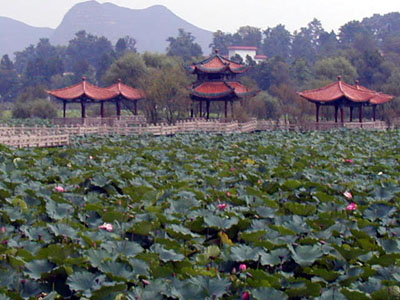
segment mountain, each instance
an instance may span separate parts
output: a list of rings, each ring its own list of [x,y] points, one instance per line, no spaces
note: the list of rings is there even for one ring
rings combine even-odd
[[[0,17],[0,57],[7,53],[11,58],[15,51],[19,51],[24,49],[31,44],[36,44],[40,38],[49,38],[52,34],[54,30],[49,28],[41,28],[30,26],[21,22],[5,17]]]
[[[178,33],[178,29],[182,28],[196,37],[196,42],[200,44],[205,54],[209,53],[209,45],[212,41],[212,32],[201,29],[187,22],[173,13],[165,7],[160,5],[153,6],[145,9],[133,9],[125,8],[109,3],[101,4],[95,1],[87,1],[76,5],[70,9],[59,26],[53,33],[51,37],[52,44],[66,44],[74,37],[76,32],[83,30],[89,33],[100,36],[104,36],[115,44],[118,39],[127,35],[136,39],[138,51],[165,52],[166,48],[168,44],[166,39],[171,36],[176,37]]]

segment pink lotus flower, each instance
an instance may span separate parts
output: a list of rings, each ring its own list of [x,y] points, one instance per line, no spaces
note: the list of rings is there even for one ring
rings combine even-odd
[[[247,269],[247,265],[245,264],[240,264],[239,266],[239,270],[242,271],[248,270]]]
[[[346,208],[346,210],[351,211],[357,210],[358,207],[356,203],[352,202],[354,203],[350,203]]]
[[[232,173],[233,171],[234,173],[235,169],[233,166],[230,170],[231,170]]]
[[[143,284],[145,285],[149,285],[150,283],[151,282],[145,279],[142,279]]]
[[[3,225],[0,229],[1,233],[6,233],[6,227],[4,226]]]
[[[250,298],[250,293],[248,292],[243,292],[242,296],[242,300],[249,300]]]
[[[66,192],[66,189],[64,187],[60,186],[56,186],[55,189],[55,191],[60,192]]]
[[[342,194],[349,200],[353,198],[353,195],[350,193],[352,192],[346,191]]]
[[[231,197],[231,193],[229,191],[226,193],[227,197]]]
[[[112,232],[113,230],[113,225],[109,223],[103,223],[103,225],[101,225],[97,228],[102,229],[103,229],[109,232]]]
[[[221,210],[225,210],[227,208],[227,204],[225,203],[222,203],[218,204],[218,209]]]
[[[351,164],[353,164],[355,162],[351,159],[346,159],[345,162]]]

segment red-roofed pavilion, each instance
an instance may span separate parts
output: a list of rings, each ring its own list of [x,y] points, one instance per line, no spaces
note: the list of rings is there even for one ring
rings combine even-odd
[[[190,96],[193,101],[199,101],[199,106],[200,116],[203,116],[202,107],[204,101],[206,104],[206,118],[209,119],[210,107],[210,102],[215,101],[225,101],[225,118],[227,118],[227,110],[228,102],[230,102],[232,107],[234,101],[255,95],[258,91],[252,91],[242,84],[236,79],[236,75],[244,73],[248,70],[247,66],[235,62],[225,58],[218,54],[218,50],[216,50],[215,54],[200,62],[187,67],[190,72],[197,75],[197,80],[190,89]],[[193,117],[193,110],[192,108],[191,116]]]
[[[137,102],[145,97],[145,94],[143,90],[134,88],[122,83],[121,79],[119,79],[117,83],[106,88],[107,89],[111,91],[116,92],[118,95],[117,106],[117,115],[120,116],[120,101],[123,100],[133,101],[134,107],[134,115],[138,115],[137,108]],[[103,103],[102,101],[101,112],[102,118],[104,114],[104,110]]]
[[[352,122],[353,116],[353,110],[356,106],[359,110],[359,122],[362,123],[363,117],[363,106],[371,106],[373,110],[373,120],[376,121],[376,106],[388,102],[394,98],[394,96],[376,92],[359,85],[359,82],[356,82],[356,85],[350,85],[342,81],[340,75],[337,81],[322,88],[300,92],[297,94],[316,105],[316,122],[319,122],[319,112],[320,106],[335,106],[335,124],[338,120],[338,111],[340,108],[341,122],[344,123],[344,107],[350,107],[350,122]]]
[[[100,103],[101,107],[101,117],[104,118],[104,102],[113,102],[116,104],[117,116],[119,118],[121,114],[121,101],[124,100],[134,101],[135,110],[133,114],[137,115],[137,101],[144,98],[144,92],[138,89],[133,88],[124,84],[120,80],[115,84],[107,88],[98,87],[88,82],[85,77],[84,77],[80,83],[69,87],[48,91],[48,94],[63,102],[63,117],[66,118],[66,107],[67,103],[81,103],[81,115],[82,119],[86,118],[86,105],[89,103]]]

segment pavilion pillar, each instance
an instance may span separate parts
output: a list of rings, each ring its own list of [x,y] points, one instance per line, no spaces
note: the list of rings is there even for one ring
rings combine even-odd
[[[376,105],[373,105],[373,121],[376,122]]]
[[[86,110],[85,103],[82,99],[81,102],[81,117],[82,119],[86,118]]]
[[[105,117],[104,110],[104,101],[102,101],[100,102],[101,106],[100,104],[100,110],[101,118],[104,118]]]
[[[65,120],[66,116],[66,102],[64,99],[63,104],[63,117]]]
[[[318,124],[319,120],[319,115],[320,107],[320,103],[315,103],[316,105],[316,121]]]
[[[339,106],[335,105],[335,123],[339,122],[338,121],[338,107]]]
[[[201,118],[203,116],[202,109],[202,102],[200,99],[199,104],[199,112]]]
[[[234,116],[234,112],[233,101],[231,101],[231,117],[233,120]]]
[[[206,105],[206,119],[209,119],[210,107],[210,102],[211,101],[207,100]]]
[[[353,106],[350,106],[350,116],[349,121],[352,122],[353,120]]]
[[[135,100],[134,103],[134,115],[138,115],[137,105],[137,101],[139,100]]]
[[[120,119],[121,113],[121,109],[120,100],[117,100],[116,102],[116,106],[117,118]]]
[[[340,106],[341,123],[343,124],[344,122],[344,111],[343,106]]]
[[[224,107],[224,113],[225,119],[227,119],[228,113],[227,112],[228,108],[228,104],[227,100],[225,100]]]
[[[359,108],[359,122],[362,123],[363,116],[363,112],[362,105],[360,105]]]

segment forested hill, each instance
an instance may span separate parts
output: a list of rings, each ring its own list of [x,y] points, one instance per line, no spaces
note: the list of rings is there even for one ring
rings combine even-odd
[[[168,44],[167,39],[172,36],[176,36],[179,28],[191,33],[196,38],[196,42],[200,45],[205,53],[209,53],[209,45],[212,40],[212,32],[201,29],[189,23],[177,16],[164,6],[153,6],[146,9],[133,9],[125,8],[109,3],[101,4],[95,1],[87,1],[76,5],[67,13],[59,26],[55,29],[33,27],[17,21],[8,18],[0,17],[0,56],[7,54],[11,57],[14,52],[22,50],[32,44],[36,44],[40,38],[50,38],[52,45],[67,45],[77,32],[83,30],[94,35],[105,37],[114,43],[120,38],[126,36],[132,36],[137,42],[136,47],[139,52],[147,51],[164,53]]]
[[[11,54],[18,50],[22,50],[31,44],[36,44],[40,38],[47,38],[51,36],[53,29],[47,28],[41,28],[30,26],[24,23],[5,17],[0,17],[0,57],[4,54]]]
[[[83,30],[92,34],[105,37],[114,43],[120,38],[128,35],[134,38],[137,42],[137,47],[138,51],[165,52],[167,45],[167,38],[171,36],[176,36],[179,28],[191,33],[196,38],[196,42],[200,44],[204,52],[208,52],[208,47],[212,40],[212,32],[201,29],[187,22],[174,14],[167,8],[159,5],[150,7],[146,9],[133,9],[125,8],[109,3],[101,4],[95,1],[88,1],[74,6],[65,16],[61,24],[55,31],[51,38],[52,44],[67,44],[74,36],[76,32]]]

